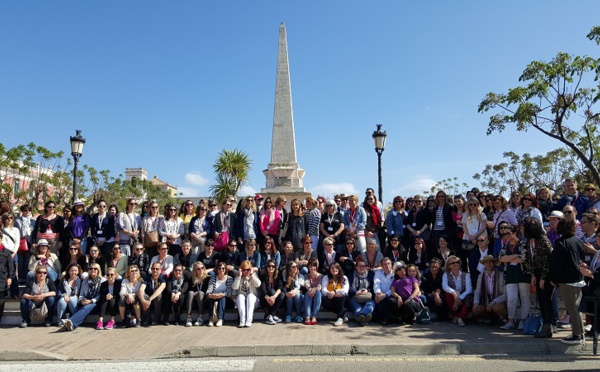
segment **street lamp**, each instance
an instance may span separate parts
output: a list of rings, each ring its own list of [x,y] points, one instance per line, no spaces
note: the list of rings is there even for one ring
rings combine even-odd
[[[73,181],[72,204],[74,204],[76,197],[77,168],[79,159],[82,155],[84,145],[86,141],[81,135],[81,130],[76,130],[76,136],[71,136],[70,139],[71,150],[71,154],[74,160]]]
[[[387,137],[386,131],[381,131],[382,124],[376,124],[377,130],[373,132],[372,137],[374,141],[375,148],[378,158],[378,197],[383,206],[382,195],[382,175],[381,156],[385,148],[386,137]]]

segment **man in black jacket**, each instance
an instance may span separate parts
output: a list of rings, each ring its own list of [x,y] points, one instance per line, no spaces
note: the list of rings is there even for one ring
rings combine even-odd
[[[4,311],[5,303],[4,299],[8,290],[11,286],[15,268],[14,265],[14,261],[9,250],[4,248],[1,242],[4,234],[0,230],[0,322]]]

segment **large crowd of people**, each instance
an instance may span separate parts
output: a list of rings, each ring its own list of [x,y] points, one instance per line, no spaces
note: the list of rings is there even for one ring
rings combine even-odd
[[[291,323],[318,324],[321,308],[335,314],[334,327],[348,322],[347,313],[361,326],[374,322],[384,324],[414,324],[435,319],[453,322],[462,327],[469,321],[488,323],[506,330],[523,329],[525,321],[538,309],[543,320],[534,337],[552,337],[556,326],[570,324],[573,333],[561,341],[576,345],[584,340],[587,305],[584,294],[593,294],[600,284],[600,204],[595,185],[586,184],[581,194],[575,181],[567,179],[560,197],[543,188],[533,193],[512,192],[509,199],[474,189],[463,195],[448,195],[442,190],[431,196],[394,197],[391,208],[387,212],[369,187],[362,202],[356,195],[340,194],[331,199],[307,197],[303,200],[256,195],[240,198],[228,197],[219,204],[212,200],[160,206],[154,201],[127,200],[125,211],[100,199],[89,214],[82,200],[61,207],[48,200],[41,214],[34,218],[31,206],[22,204],[17,218],[10,208],[2,207],[0,237],[0,298],[8,296],[20,299],[23,329],[33,321],[74,331],[92,311],[98,314],[97,329],[180,324],[191,326],[222,327],[226,309],[237,309],[240,329],[253,326],[255,309],[263,307],[265,324]],[[559,297],[568,314],[559,319]],[[5,304],[0,300],[0,319]],[[20,294],[18,283],[26,285]]]

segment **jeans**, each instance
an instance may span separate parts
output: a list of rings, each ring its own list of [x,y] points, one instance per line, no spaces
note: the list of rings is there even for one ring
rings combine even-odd
[[[521,308],[520,319],[524,320],[528,317],[531,303],[530,296],[530,283],[506,283],[507,304],[508,314],[509,319],[516,319],[516,312],[517,302],[520,298]]]
[[[210,312],[209,319],[211,319],[214,304],[217,303],[218,305],[217,314],[217,318],[221,320],[224,318],[224,314],[226,307],[229,304],[231,307],[233,304],[233,300],[230,298],[226,296],[222,298],[217,300],[215,299],[208,299],[209,309]]]
[[[307,292],[305,295],[305,318],[313,317],[317,317],[321,306],[322,295],[320,291],[316,290],[314,297],[310,297]]]
[[[75,312],[77,307],[78,301],[78,297],[76,296],[70,296],[68,303],[61,295],[57,303],[57,317],[59,321],[62,319],[64,314],[68,307],[70,313],[72,316]]]
[[[21,316],[24,321],[29,324],[31,321],[30,316],[30,312],[34,305],[34,301],[25,299],[21,299],[20,304],[20,308]],[[46,304],[48,310],[48,314],[46,318],[46,322],[51,322],[55,309],[55,296],[45,297],[44,301]]]
[[[374,310],[375,306],[375,302],[372,300],[362,304],[360,304],[356,301],[355,297],[352,297],[349,301],[348,307],[350,311],[354,314],[355,318],[360,315],[365,315],[372,314]]]
[[[253,321],[253,317],[254,311],[258,304],[258,298],[253,293],[248,293],[247,295],[243,294],[238,294],[236,302],[237,302],[239,317],[241,322],[250,323]],[[221,315],[219,315],[219,319],[223,319]]]
[[[70,317],[70,321],[72,322],[74,328],[76,328],[82,324],[87,316],[93,311],[96,306],[96,303],[91,303],[87,305],[79,305],[75,313]]]
[[[303,296],[300,290],[299,289],[295,296],[291,297],[287,297],[287,295],[285,299],[286,303],[286,315],[287,315],[291,316],[292,314],[293,308],[295,307],[297,315],[301,315],[302,314],[302,310]]]

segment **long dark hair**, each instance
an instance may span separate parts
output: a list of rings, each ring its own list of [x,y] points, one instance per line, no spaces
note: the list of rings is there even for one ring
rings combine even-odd
[[[344,274],[339,263],[335,262],[330,265],[330,266],[327,274],[330,281],[333,280],[337,282],[338,283],[344,284],[345,279],[344,278]],[[333,268],[337,268],[338,272],[338,273],[335,277],[331,273],[331,269]]]

